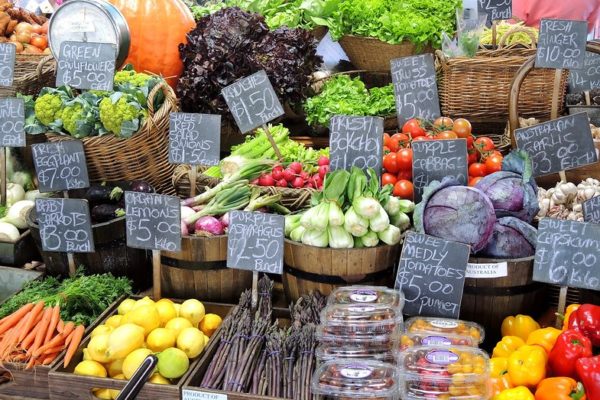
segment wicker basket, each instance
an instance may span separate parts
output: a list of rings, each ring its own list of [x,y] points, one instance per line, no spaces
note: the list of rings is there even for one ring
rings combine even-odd
[[[441,51],[436,51],[436,59],[438,75],[438,85],[442,115],[453,118],[464,117],[473,120],[492,120],[506,122],[508,118],[508,99],[512,82],[518,70],[527,60],[536,53],[535,44],[528,47],[519,44],[509,46],[505,45],[507,38],[514,33],[523,32],[530,34],[534,44],[535,39],[528,30],[519,27],[510,30],[503,35],[496,49],[480,49],[474,58],[461,57],[448,59]],[[559,113],[563,112],[566,93],[568,72],[566,70],[536,69],[525,80],[521,88],[522,95],[519,100],[519,109],[522,117],[549,118],[552,105],[557,104]]]
[[[433,49],[428,46],[418,51],[412,43],[405,41],[400,44],[390,44],[375,38],[365,37],[350,35],[344,35],[339,41],[339,43],[353,65],[359,69],[370,71],[389,71],[391,67],[391,60],[402,57],[426,53],[433,53]]]
[[[328,27],[324,26],[315,26],[311,31],[312,34],[319,43],[326,35],[328,31]]]
[[[168,84],[164,82],[155,87],[149,95],[148,102],[148,116],[140,130],[133,137],[126,139],[108,135],[84,138],[82,140],[84,147],[88,169],[90,181],[113,181],[144,180],[150,183],[160,193],[169,194],[174,192],[171,183],[174,166],[168,162],[168,145],[169,113],[177,111],[175,94]],[[165,98],[163,105],[155,112],[152,101],[159,90],[163,91]],[[71,137],[54,134],[47,134],[49,141],[71,140]]]
[[[14,76],[13,85],[8,87],[0,87],[0,98],[13,97],[18,93],[26,95],[37,95],[43,87],[51,86],[55,86],[55,63],[52,55],[21,54],[17,54],[15,61]]]
[[[269,195],[276,194],[281,194],[282,196],[280,203],[287,208],[293,211],[299,210],[309,206],[312,193],[316,190],[309,188],[303,188],[299,189],[291,188],[286,188],[270,186],[266,187],[262,186],[257,186],[261,189],[261,194]],[[172,184],[177,195],[182,198],[187,198],[190,194],[190,177],[191,169],[189,165],[180,165],[175,168],[172,179]],[[206,167],[198,167],[198,172],[196,182],[196,192],[199,193],[203,192],[205,187],[214,187],[221,181],[217,178],[215,178],[202,174]]]

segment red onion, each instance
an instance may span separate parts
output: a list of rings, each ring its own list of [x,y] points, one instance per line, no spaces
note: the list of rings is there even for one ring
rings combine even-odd
[[[196,233],[201,231],[209,233],[215,235],[220,235],[224,234],[224,228],[222,224],[219,220],[214,217],[210,216],[204,216],[197,220],[195,224],[195,229]]]

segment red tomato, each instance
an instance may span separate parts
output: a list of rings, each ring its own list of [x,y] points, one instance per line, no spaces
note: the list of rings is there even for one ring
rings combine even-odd
[[[495,146],[493,142],[490,138],[483,136],[477,138],[474,143],[478,150],[482,152],[484,152],[491,151],[495,149]]]
[[[388,142],[388,146],[391,151],[394,152],[398,151],[398,150],[400,147],[399,143],[397,138],[391,137]]]
[[[394,186],[393,193],[396,196],[401,198],[406,199],[412,200],[414,196],[414,190],[413,185],[410,181],[406,180],[398,180]]]
[[[503,158],[502,152],[501,154],[498,150],[493,150],[491,151],[486,153],[485,155],[485,159],[489,158],[490,157],[495,156]]]
[[[397,179],[400,180],[412,180],[412,169],[408,170],[400,170],[397,176]]]
[[[478,162],[479,158],[479,154],[476,150],[472,149],[468,150],[468,165]]]
[[[413,141],[424,141],[431,140],[434,138],[427,136],[419,136],[417,137],[413,137]]]
[[[382,176],[382,186],[388,185],[389,184],[394,185],[397,181],[397,176],[391,173],[384,173]]]
[[[494,154],[494,155],[487,157],[485,161],[485,165],[487,173],[488,174],[490,174],[496,172],[501,171],[502,167],[502,163],[503,157]]]
[[[427,133],[425,131],[422,127],[420,121],[414,118],[409,120],[403,125],[402,129],[402,133],[408,134],[414,139],[418,137],[423,136]]]
[[[389,140],[390,139],[390,135],[388,133],[384,133],[383,138],[383,142],[384,146],[388,146]]]
[[[397,161],[398,169],[401,171],[411,171],[412,169],[412,165],[413,153],[412,149],[408,148],[404,148],[406,149],[401,149],[397,154]]]
[[[410,138],[407,134],[401,133],[397,133],[393,135],[392,138],[397,140],[400,148],[408,147],[410,144]]]
[[[474,163],[469,166],[468,171],[469,175],[473,177],[482,177],[487,175],[486,167],[485,164],[481,163]]]
[[[436,137],[436,139],[444,140],[451,139],[457,139],[458,137],[456,133],[452,131],[441,131]]]
[[[385,155],[383,159],[383,166],[387,172],[393,173],[397,173],[399,169],[397,161],[397,153],[392,152],[390,153]]]
[[[433,125],[438,131],[451,130],[453,129],[453,121],[451,118],[447,117],[438,117],[433,123]]]
[[[48,46],[48,41],[46,36],[45,36],[34,34],[31,39],[30,44],[42,50],[46,49]]]
[[[474,148],[474,137],[471,135],[470,135],[466,138],[467,142],[467,149],[469,150]]]
[[[467,120],[463,118],[459,118],[454,121],[454,122],[452,130],[456,133],[459,138],[467,138],[470,134],[471,136],[471,129],[472,131],[471,123]]]
[[[383,148],[383,153],[384,155],[390,152],[391,151],[389,147],[385,146]]]
[[[474,187],[483,177],[479,176],[477,177],[469,177],[468,186]]]

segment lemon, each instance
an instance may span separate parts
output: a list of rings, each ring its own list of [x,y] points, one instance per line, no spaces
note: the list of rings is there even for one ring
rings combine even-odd
[[[130,379],[148,355],[152,354],[152,350],[142,348],[133,351],[127,356],[123,362],[122,369],[123,374],[126,379]]]
[[[176,342],[177,337],[172,329],[162,328],[157,328],[152,331],[148,336],[146,340],[146,344],[148,348],[154,352],[160,352],[170,347],[174,347]]]
[[[208,343],[210,339],[208,336],[204,335],[203,336],[204,341],[204,345],[205,347]]]
[[[171,384],[171,382],[158,373],[155,373],[150,377],[149,382],[155,384]]]
[[[157,310],[155,305],[143,305],[135,308],[124,316],[127,323],[132,323],[144,328],[144,333],[146,336],[153,330],[160,326],[160,317]]]
[[[175,303],[173,304],[177,313],[177,317],[181,316],[180,315],[180,312],[181,304],[177,303]]]
[[[164,327],[168,321],[172,319],[177,317],[177,311],[174,306],[172,301],[166,299],[162,299],[157,302],[155,306],[158,312],[160,319],[161,325],[159,326]]]
[[[145,297],[137,301],[136,302],[132,309],[132,310],[142,306],[149,305],[154,305],[155,303],[154,301],[147,296],[145,296]]]
[[[106,320],[105,325],[110,326],[114,328],[116,328],[120,326],[122,324],[123,316],[119,315],[113,315]]]
[[[125,324],[113,330],[109,335],[109,340],[107,352],[109,359],[114,360],[125,358],[128,354],[144,345],[144,329],[134,324]]]
[[[116,400],[120,392],[120,390],[116,390],[112,389],[114,390],[110,390],[112,400]],[[126,380],[125,376],[122,374],[120,374],[113,377],[112,377],[113,379],[122,380]]]
[[[104,334],[102,335],[98,335],[92,338],[89,343],[87,347],[88,353],[91,359],[100,363],[106,363],[110,362],[110,358],[109,358],[107,353],[109,341],[109,334]]]
[[[122,301],[118,307],[118,314],[120,315],[124,315],[131,311],[136,304],[136,301],[132,299],[124,299],[126,300]]]
[[[92,360],[92,359],[87,348],[84,348],[83,351],[83,358],[84,362],[86,360]]]
[[[210,313],[205,315],[199,325],[199,328],[206,336],[211,337],[214,333],[219,327],[221,325],[222,321],[221,317],[216,314]]]
[[[119,375],[122,374],[122,368],[124,360],[125,359],[118,359],[109,363],[108,368],[108,373],[109,377],[114,377]]]
[[[98,325],[91,333],[91,338],[93,338],[96,336],[107,334],[111,332],[114,328],[114,327],[107,325]]]
[[[107,377],[107,373],[104,367],[99,363],[95,361],[91,360],[81,361],[74,369],[74,374],[79,375],[91,376],[100,377]]]
[[[183,330],[177,337],[177,348],[181,350],[191,359],[197,357],[201,353],[204,348],[205,343],[203,334],[198,328],[191,327]]]
[[[108,389],[94,389],[93,392],[94,396],[101,399],[112,400],[112,398],[111,391]]]
[[[203,304],[199,301],[195,299],[189,299],[182,303],[179,313],[181,317],[188,319],[194,327],[197,327],[200,322],[204,317],[205,313],[205,309]]]
[[[185,374],[189,367],[189,360],[185,353],[181,350],[176,348],[169,348],[158,354],[158,360],[157,368],[159,373],[164,377],[170,379],[174,379],[179,378]]]
[[[186,328],[192,327],[192,323],[188,320],[184,318],[180,317],[178,317],[171,320],[166,324],[165,328],[170,329],[174,331],[176,338],[182,330]]]

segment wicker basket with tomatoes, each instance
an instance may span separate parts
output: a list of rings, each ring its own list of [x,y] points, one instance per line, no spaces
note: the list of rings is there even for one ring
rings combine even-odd
[[[447,117],[441,117],[432,122],[416,119],[410,119],[402,127],[400,132],[393,134],[384,133],[384,148],[382,185],[394,184],[393,194],[398,197],[406,199],[413,200],[414,190],[412,179],[413,153],[411,147],[412,141],[454,139],[463,138],[467,140],[469,175],[468,185],[473,186],[483,177],[501,169],[503,156],[496,148],[494,141],[489,137],[483,136],[473,137],[471,123],[462,117],[454,120]]]

